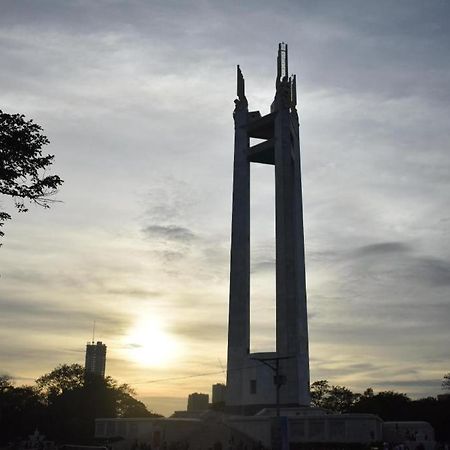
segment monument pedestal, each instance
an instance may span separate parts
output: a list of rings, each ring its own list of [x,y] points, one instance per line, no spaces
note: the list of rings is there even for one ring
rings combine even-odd
[[[371,414],[337,414],[329,413],[319,408],[281,408],[281,417],[275,417],[276,410],[272,408],[266,408],[254,416],[230,416],[224,419],[229,426],[245,434],[256,441],[260,441],[266,448],[273,448],[273,438],[280,444],[285,441],[291,446],[296,444],[307,443],[364,443],[368,444],[381,441],[383,436],[382,431],[382,421],[378,416]],[[278,428],[275,427],[281,423],[282,427]]]

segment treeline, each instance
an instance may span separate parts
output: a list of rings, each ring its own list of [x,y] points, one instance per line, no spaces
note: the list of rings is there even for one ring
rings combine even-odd
[[[134,417],[162,417],[148,410],[144,404],[135,398],[133,390],[126,384],[119,385],[111,376],[104,378],[90,374],[85,374],[84,368],[77,364],[64,364],[37,379],[34,386],[16,386],[8,376],[0,376],[0,446],[9,442],[24,439],[37,428],[51,440],[62,443],[88,443],[93,441],[95,418]],[[326,379],[312,383],[311,388],[312,405],[338,413],[371,413],[377,415],[386,421],[427,421],[434,427],[437,441],[450,441],[450,396],[439,400],[433,397],[416,400],[410,399],[406,394],[390,391],[375,393],[371,387],[361,394],[355,393],[346,387],[331,385]],[[450,390],[450,373],[444,377],[443,388]]]
[[[51,440],[58,442],[90,442],[94,436],[95,417],[160,417],[149,411],[143,403],[134,398],[135,392],[126,384],[119,384],[110,377],[103,378],[93,374],[86,374],[83,367],[78,364],[68,365],[64,364],[37,379],[35,386],[15,386],[12,380],[7,376],[0,376],[0,445],[20,439],[24,439],[37,428]]]
[[[372,388],[368,388],[363,394],[355,393],[343,386],[333,386],[326,380],[320,380],[311,384],[311,399],[314,406],[321,407],[339,413],[369,413],[378,415],[385,421],[427,421],[434,427],[437,441],[450,441],[450,396],[445,396],[441,399],[430,397],[417,400],[413,400],[405,394],[392,391],[384,391],[375,394]],[[450,389],[450,373],[444,377],[443,388]]]

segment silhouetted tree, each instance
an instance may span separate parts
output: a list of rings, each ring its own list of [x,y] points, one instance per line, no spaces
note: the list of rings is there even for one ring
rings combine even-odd
[[[331,387],[327,380],[319,380],[312,383],[310,387],[310,391],[311,399],[312,404],[317,407],[324,407],[325,399],[329,392]]]
[[[61,364],[50,372],[38,378],[36,381],[37,386],[42,394],[47,397],[60,395],[66,391],[76,389],[84,386],[85,382],[85,370],[80,364]]]
[[[375,414],[386,421],[428,421],[435,430],[436,441],[450,441],[450,398],[444,395],[437,398],[431,397],[416,400],[412,400],[405,394],[392,391],[385,391],[375,394],[371,387],[367,388],[362,394],[355,394],[345,387],[330,385],[327,380],[320,380],[311,384],[310,391],[313,405],[338,412],[363,413],[370,413]],[[444,376],[444,381],[450,381],[450,373]]]
[[[6,376],[0,376],[0,443],[4,443],[14,439],[20,436],[25,436],[32,433],[36,426],[40,426],[42,423],[43,414],[45,407],[37,390],[30,386],[14,387],[11,378]]]
[[[117,407],[116,410],[117,417],[129,418],[146,417],[156,417],[160,415],[155,414],[148,410],[144,403],[136,399],[128,393],[119,391],[116,402]]]
[[[408,420],[424,420],[430,423],[434,428],[436,436],[436,440],[441,441],[450,441],[450,398],[444,398],[440,400],[433,397],[427,397],[429,398],[420,399],[412,402],[410,411],[409,412]]]
[[[26,121],[24,115],[18,114],[8,114],[0,110],[0,194],[12,197],[19,212],[27,212],[26,201],[48,208],[52,200],[49,197],[56,193],[57,189],[63,182],[58,175],[46,175],[45,172],[53,162],[54,155],[43,155],[42,147],[49,144],[49,140],[42,133],[43,129],[31,120]],[[0,228],[4,225],[5,221],[11,219],[10,214],[0,210]],[[5,234],[0,229],[0,237]]]
[[[314,406],[320,407],[337,412],[347,412],[350,407],[356,402],[360,395],[354,393],[348,388],[341,386],[331,386],[327,380],[320,380],[311,384],[310,393],[311,391],[311,399]]]
[[[84,368],[78,364],[63,364],[36,380],[36,387],[25,386],[21,387],[15,387],[10,377],[4,375],[0,376],[0,430],[7,430],[0,433],[0,444],[19,438],[24,438],[33,432],[36,427],[51,439],[67,442],[87,442],[93,438],[94,432],[95,418],[104,417],[160,417],[160,415],[150,412],[145,405],[134,397],[135,393],[127,384],[119,384],[110,377],[104,378],[95,374],[85,373]]]
[[[11,377],[5,374],[1,374],[3,375],[0,375],[0,424],[2,424],[2,418],[5,413],[5,407],[7,403],[6,401],[8,397],[7,397],[9,392],[14,388]]]
[[[400,420],[407,417],[407,412],[410,408],[411,402],[410,398],[405,394],[392,391],[384,391],[374,395],[372,390],[366,393],[369,394],[360,396],[357,402],[350,408],[351,412],[372,413],[380,416],[384,420]]]
[[[362,397],[366,397],[370,398],[374,396],[374,393],[373,388],[369,387],[363,392]]]
[[[337,412],[348,412],[351,407],[359,398],[361,394],[354,393],[349,389],[345,387],[341,386],[332,386],[327,395],[325,399],[324,406],[327,409]]]
[[[442,385],[442,389],[446,390],[450,390],[450,372],[446,374],[445,374],[443,378]]]
[[[450,400],[445,398],[441,400],[431,397],[416,400],[412,400],[405,394],[389,391],[381,392],[375,395],[372,390],[367,389],[355,404],[350,408],[349,412],[368,413],[376,414],[386,421],[427,421],[434,427],[437,441],[446,441],[450,440]]]
[[[103,377],[90,373],[86,373],[83,367],[78,364],[62,364],[49,373],[35,380],[47,406],[46,412],[47,416],[46,424],[43,430],[46,434],[57,439],[85,440],[94,437],[94,419],[101,417],[160,417],[150,412],[143,403],[133,397],[136,393],[126,384],[119,384],[111,377]]]
[[[12,378],[9,375],[5,374],[1,374],[0,377],[0,393],[2,393],[12,388],[13,388]]]

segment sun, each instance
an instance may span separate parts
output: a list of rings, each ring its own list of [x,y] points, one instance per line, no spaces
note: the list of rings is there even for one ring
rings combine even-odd
[[[150,367],[159,366],[165,366],[177,356],[179,346],[173,336],[166,332],[160,322],[154,319],[140,319],[130,330],[125,339],[125,345],[127,349],[127,357],[142,366]]]

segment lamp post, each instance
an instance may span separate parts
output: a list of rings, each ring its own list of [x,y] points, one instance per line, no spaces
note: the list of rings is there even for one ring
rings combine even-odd
[[[295,356],[275,356],[273,357],[252,357],[251,359],[261,362],[271,369],[274,373],[274,383],[276,387],[276,417],[275,434],[272,429],[272,446],[273,450],[282,450],[290,448],[287,436],[287,432],[283,433],[282,422],[280,415],[280,389],[282,385],[286,384],[286,376],[281,374],[280,373],[280,360],[292,359]]]
[[[274,373],[274,383],[276,387],[276,416],[280,417],[280,387],[286,383],[286,376],[279,373],[280,369],[279,361],[293,358],[295,356],[276,356],[274,357],[252,357],[251,359],[258,361],[264,364],[270,368]],[[268,361],[275,361],[275,365],[272,364]]]

